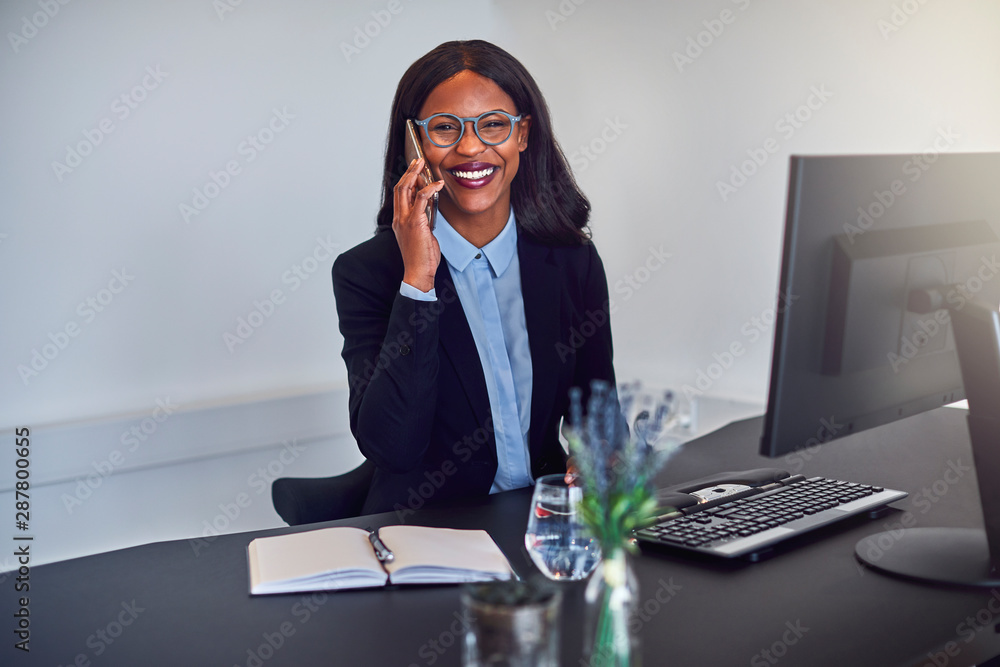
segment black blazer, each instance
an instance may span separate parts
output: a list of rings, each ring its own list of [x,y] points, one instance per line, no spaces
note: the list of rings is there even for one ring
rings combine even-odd
[[[333,282],[350,388],[350,424],[361,451],[377,468],[363,512],[397,511],[399,521],[428,502],[489,493],[498,465],[491,413],[483,368],[446,262],[443,257],[435,278],[437,302],[421,302],[399,295],[404,266],[394,233],[389,228],[339,256],[333,267]],[[568,412],[568,389],[577,385],[587,392],[591,379],[602,379],[614,384],[608,291],[603,265],[593,244],[570,247],[547,246],[530,240],[520,231],[517,245],[533,375],[529,445],[532,477],[565,471],[566,455],[557,437],[561,418]]]

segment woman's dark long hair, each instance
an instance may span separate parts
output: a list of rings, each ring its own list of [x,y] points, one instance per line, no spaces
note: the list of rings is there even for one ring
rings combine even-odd
[[[520,231],[541,242],[560,245],[579,245],[589,240],[587,225],[591,205],[577,185],[565,158],[553,135],[548,108],[536,83],[521,63],[501,48],[482,40],[445,42],[413,63],[400,80],[393,102],[384,163],[382,203],[377,219],[378,231],[391,228],[393,213],[393,189],[407,167],[404,155],[405,120],[415,119],[428,96],[438,85],[464,70],[470,70],[492,80],[512,99],[519,114],[530,114],[532,118],[527,148],[521,155],[518,172],[511,184],[511,202]]]

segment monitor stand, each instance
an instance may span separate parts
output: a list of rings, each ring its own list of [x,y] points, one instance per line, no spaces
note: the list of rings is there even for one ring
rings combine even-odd
[[[949,309],[969,409],[968,424],[973,457],[983,514],[985,530],[961,528],[906,528],[869,536],[858,542],[855,549],[856,557],[869,568],[889,574],[931,583],[977,587],[1000,587],[1000,311],[994,306],[967,301],[962,308]]]

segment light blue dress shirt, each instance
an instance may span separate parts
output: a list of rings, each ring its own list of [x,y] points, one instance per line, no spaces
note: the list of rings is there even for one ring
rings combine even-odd
[[[498,468],[490,493],[532,485],[528,447],[532,380],[532,368],[521,286],[515,218],[512,210],[504,228],[497,237],[480,250],[455,231],[438,210],[435,219],[434,233],[448,266],[475,342],[485,375],[497,446]],[[399,293],[410,298],[428,301],[436,299],[435,289],[425,293],[403,282]]]

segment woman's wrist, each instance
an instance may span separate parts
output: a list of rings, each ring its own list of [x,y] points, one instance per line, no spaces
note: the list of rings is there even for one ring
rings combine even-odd
[[[430,292],[434,287],[434,277],[425,275],[421,276],[412,276],[404,273],[403,282],[423,292]]]

